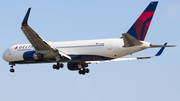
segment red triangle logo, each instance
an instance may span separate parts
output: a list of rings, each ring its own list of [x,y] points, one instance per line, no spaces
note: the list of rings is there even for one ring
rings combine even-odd
[[[19,47],[17,46],[13,49],[15,50]]]

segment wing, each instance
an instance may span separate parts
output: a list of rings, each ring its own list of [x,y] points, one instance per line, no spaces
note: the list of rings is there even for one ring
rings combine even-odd
[[[109,60],[105,61],[107,62],[111,62],[122,61],[128,60],[128,61],[142,59],[150,59],[152,57],[156,57],[161,55],[167,45],[167,44],[166,42],[158,52],[156,55],[152,56],[148,56],[134,57],[128,57],[120,58]]]
[[[47,57],[51,57],[52,59],[52,57],[56,58],[56,61],[58,61],[63,57],[65,57],[71,60],[71,59],[72,58],[63,52],[59,50],[54,47],[53,47],[44,40],[30,27],[27,22],[28,22],[28,18],[30,13],[31,8],[29,8],[26,14],[22,23],[22,27],[21,28],[23,32],[29,41],[36,50],[39,53],[46,54]]]

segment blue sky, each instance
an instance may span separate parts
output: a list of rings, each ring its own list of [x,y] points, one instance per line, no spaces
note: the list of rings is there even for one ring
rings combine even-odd
[[[0,101],[49,101],[58,100],[67,101],[71,100],[88,101],[162,101],[180,101],[180,66],[179,62],[180,52],[179,44],[180,10],[180,0],[160,0],[150,27],[145,40],[153,44],[163,44],[167,42],[171,44],[179,45],[174,48],[166,48],[162,56],[146,60],[114,62],[102,62],[98,65],[94,64],[89,65],[90,73],[84,76],[80,75],[76,72],[69,71],[66,66],[58,71],[52,69],[53,63],[43,64],[21,65],[16,65],[15,68],[16,72],[13,74],[9,72],[10,66],[0,57],[1,68],[0,69]],[[1,35],[0,42],[1,48],[0,53],[2,54],[10,46],[18,44],[29,43],[20,28],[22,20],[28,8],[32,7],[29,19],[29,24],[41,37],[47,41],[65,41],[78,40],[101,39],[121,37],[121,34],[126,32],[151,1],[149,0],[88,0],[53,0],[49,1],[39,0],[19,0],[13,1],[1,0],[0,9],[1,14],[0,19],[0,28]],[[132,56],[143,56],[154,55],[160,49],[150,49],[134,54]]]

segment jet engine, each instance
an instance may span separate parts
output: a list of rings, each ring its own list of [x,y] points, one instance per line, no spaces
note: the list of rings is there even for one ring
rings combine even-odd
[[[68,69],[71,70],[79,70],[78,65],[78,63],[76,62],[68,62],[67,65]]]
[[[68,62],[67,65],[68,69],[71,70],[79,70],[83,68],[88,67],[88,64],[83,62]]]
[[[43,58],[43,54],[39,53],[37,53],[34,51],[28,51],[23,54],[23,59],[26,61],[31,61],[38,60]]]

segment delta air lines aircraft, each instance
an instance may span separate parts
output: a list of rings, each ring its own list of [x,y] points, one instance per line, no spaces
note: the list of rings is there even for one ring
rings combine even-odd
[[[89,73],[88,64],[94,63],[98,63],[101,61],[115,61],[130,60],[143,59],[147,59],[161,55],[165,47],[174,47],[174,45],[167,45],[167,42],[163,45],[153,45],[148,42],[144,41],[149,27],[153,17],[158,1],[155,1],[150,3],[140,16],[130,28],[126,33],[123,33],[121,38],[108,39],[90,40],[75,41],[55,42],[47,42],[36,33],[27,23],[31,8],[29,8],[23,20],[21,28],[24,34],[27,38],[29,40],[30,44],[23,44],[15,45],[10,47],[5,51],[3,55],[3,59],[8,62],[11,67],[10,72],[16,71],[12,68],[17,64],[23,64],[44,63],[48,63],[57,62],[51,67],[58,70],[64,66],[63,63],[67,61],[67,68],[70,70],[77,70],[79,74],[85,75],[83,74]],[[157,54],[153,56],[133,57],[124,57],[124,56],[150,48],[154,48],[155,47],[161,47],[161,48],[157,53]]]

